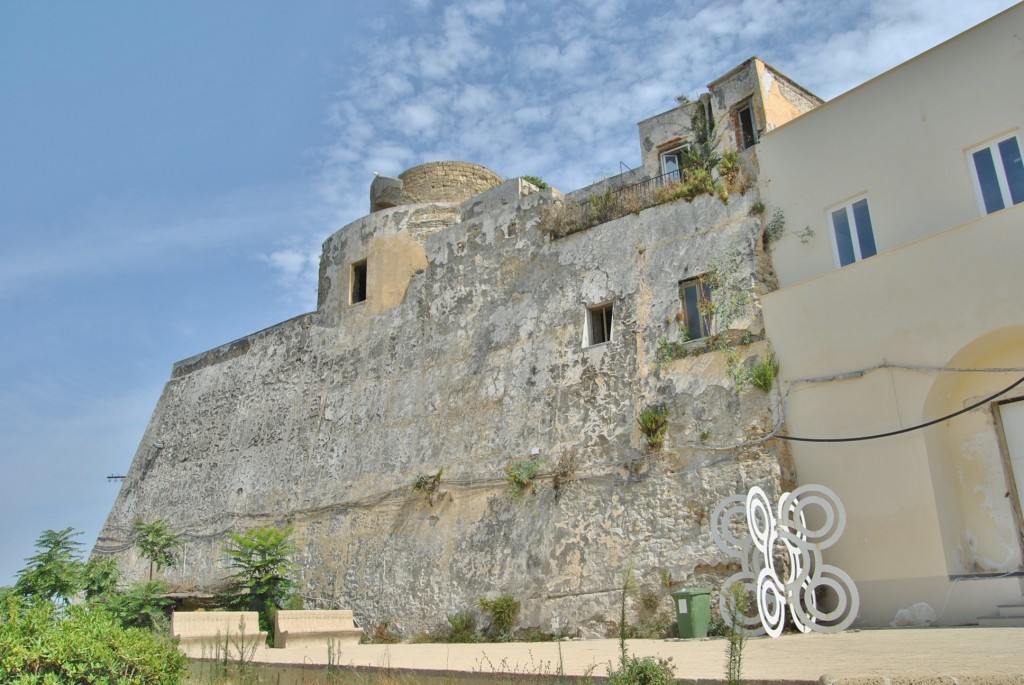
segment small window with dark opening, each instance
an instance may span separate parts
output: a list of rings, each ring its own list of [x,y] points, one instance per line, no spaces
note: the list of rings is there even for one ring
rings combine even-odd
[[[740,147],[745,150],[751,147],[757,143],[757,131],[751,106],[748,105],[737,112],[737,120],[739,128],[738,134]]]
[[[367,299],[367,264],[366,259],[352,264],[351,271],[351,304],[361,303]]]
[[[711,296],[710,287],[703,277],[698,277],[679,282],[679,292],[682,309],[682,329],[687,340],[694,340],[708,336],[710,332],[711,322]]]
[[[587,309],[587,346],[593,346],[611,341],[612,327],[613,304],[610,302]]]

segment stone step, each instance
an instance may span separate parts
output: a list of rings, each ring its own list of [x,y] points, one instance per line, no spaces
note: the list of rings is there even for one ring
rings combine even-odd
[[[979,626],[984,627],[1024,627],[1024,616],[1007,616],[996,615],[992,616],[979,617],[978,622]]]
[[[1024,604],[1012,604],[1010,605],[998,605],[998,611],[999,615],[1005,617],[1024,617]]]

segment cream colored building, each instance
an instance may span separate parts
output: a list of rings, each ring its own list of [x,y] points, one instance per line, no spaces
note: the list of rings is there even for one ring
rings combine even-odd
[[[785,231],[771,246],[780,289],[763,297],[765,328],[781,364],[781,385],[787,434],[807,438],[850,439],[903,430],[899,435],[854,441],[790,443],[799,482],[825,484],[840,494],[850,518],[845,534],[826,556],[853,576],[862,594],[860,624],[889,625],[899,610],[924,601],[934,610],[936,625],[972,623],[997,613],[997,606],[1022,604],[1022,497],[1024,493],[1024,400],[1024,363],[1024,132],[1024,5],[1020,5],[760,137],[756,148],[761,194],[769,216],[777,209],[784,213]],[[954,418],[944,418],[976,403],[980,406]]]

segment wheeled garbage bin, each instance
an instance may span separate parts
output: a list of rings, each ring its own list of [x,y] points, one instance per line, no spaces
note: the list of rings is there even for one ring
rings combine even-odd
[[[710,621],[710,596],[711,590],[706,588],[691,588],[678,590],[671,593],[676,606],[678,625],[678,636],[682,639],[707,637]]]

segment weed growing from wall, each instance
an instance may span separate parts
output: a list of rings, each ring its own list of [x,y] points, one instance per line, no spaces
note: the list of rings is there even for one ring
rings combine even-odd
[[[770,220],[763,224],[763,232],[765,244],[769,245],[781,239],[786,233],[786,222],[784,213],[780,208],[776,208],[773,212]],[[793,233],[800,241],[803,244],[807,244],[816,233],[808,226],[806,226],[803,230]],[[764,210],[764,205],[759,201],[755,204],[755,208],[760,204],[760,210],[759,214],[763,214]]]
[[[770,351],[764,360],[760,360],[750,368],[748,372],[750,383],[755,387],[766,393],[770,392],[775,382],[779,369],[778,361],[773,353]]]
[[[663,404],[646,405],[637,418],[637,422],[650,450],[657,451],[662,448],[667,433],[669,414],[667,406]]]
[[[544,462],[542,458],[538,457],[530,459],[515,460],[506,467],[506,480],[509,486],[510,493],[517,498],[521,497],[528,492],[535,492],[535,479],[540,475]]]
[[[454,614],[445,616],[449,626],[447,633],[440,641],[452,643],[476,643],[482,641],[482,637],[477,629],[476,618],[471,612],[465,611],[461,611]]]
[[[414,480],[412,486],[413,491],[420,493],[424,496],[430,506],[433,505],[435,496],[438,492],[444,469],[441,467],[436,474],[422,474],[417,476]]]
[[[492,638],[500,642],[506,642],[511,640],[513,631],[518,621],[521,605],[519,601],[511,595],[506,594],[490,600],[482,597],[478,599],[478,606],[484,613],[489,615],[491,620],[489,631]]]

